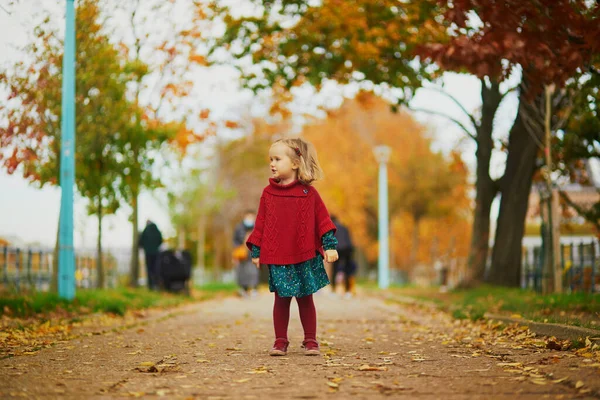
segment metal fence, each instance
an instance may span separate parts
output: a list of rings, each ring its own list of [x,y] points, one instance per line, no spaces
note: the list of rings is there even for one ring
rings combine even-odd
[[[600,292],[600,242],[593,240],[592,241],[566,244],[561,244],[560,255],[560,261],[563,273],[563,290],[571,292],[579,292],[596,293]],[[542,283],[545,277],[543,272],[544,258],[544,254],[543,247],[539,246],[525,247],[523,251],[522,274],[521,281],[522,287],[542,291]]]
[[[52,279],[54,260],[54,251],[47,249],[39,249],[2,246],[0,250],[0,266],[2,275],[0,281],[0,290],[25,291],[31,290],[44,291],[49,290]],[[91,251],[80,251],[75,253],[75,279],[77,288],[93,288],[97,286],[98,278],[96,264],[96,255]],[[103,256],[103,265],[105,273],[105,286],[111,288],[118,286],[118,271],[117,258],[108,251]]]

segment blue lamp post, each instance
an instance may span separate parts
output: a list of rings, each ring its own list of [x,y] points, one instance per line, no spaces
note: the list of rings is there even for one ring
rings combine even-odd
[[[58,291],[61,298],[72,300],[75,295],[75,262],[73,240],[73,200],[75,169],[75,19],[74,0],[66,0],[66,27],[64,44],[62,94],[60,173],[61,199],[59,234],[58,274]]]
[[[386,289],[389,285],[389,226],[388,203],[388,189],[387,166],[391,153],[391,149],[389,146],[381,145],[374,148],[374,154],[379,164],[379,192],[378,196],[379,208],[379,230],[378,234],[379,238],[378,280],[378,285],[380,289]]]

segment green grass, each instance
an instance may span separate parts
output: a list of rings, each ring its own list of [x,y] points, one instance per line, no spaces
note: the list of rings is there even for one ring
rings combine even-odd
[[[174,306],[190,300],[187,296],[150,291],[144,288],[120,288],[116,289],[96,289],[78,290],[75,299],[71,302],[62,299],[55,293],[34,292],[22,295],[14,294],[0,294],[0,316],[5,314],[20,317],[26,317],[39,314],[44,314],[59,310],[76,313],[104,312],[122,315],[128,310],[142,309],[152,307],[163,307]]]
[[[238,290],[238,285],[234,283],[225,283],[213,282],[215,283],[210,283],[202,285],[196,286],[196,289],[203,292],[217,292],[234,293]]]
[[[485,313],[501,314],[507,316],[518,315],[526,319],[543,322],[552,322],[583,326],[600,330],[600,294],[577,293],[569,294],[556,294],[544,295],[531,291],[517,289],[488,286],[482,286],[474,289],[453,291],[441,294],[437,288],[420,288],[406,287],[389,289],[392,293],[432,302],[452,313],[455,318],[467,318],[475,320],[482,318]]]

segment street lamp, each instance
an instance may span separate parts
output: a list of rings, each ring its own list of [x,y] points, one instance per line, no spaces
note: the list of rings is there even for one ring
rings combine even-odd
[[[379,209],[379,231],[378,235],[379,239],[378,279],[378,285],[380,289],[386,289],[389,285],[389,252],[388,199],[388,189],[387,166],[391,153],[391,149],[389,146],[381,145],[374,148],[374,154],[379,164],[379,193],[378,197]]]
[[[73,243],[73,201],[75,166],[75,21],[74,0],[66,0],[66,27],[64,45],[62,87],[61,132],[60,173],[61,201],[59,231],[58,278],[58,289],[60,297],[71,301],[75,295],[75,261]]]

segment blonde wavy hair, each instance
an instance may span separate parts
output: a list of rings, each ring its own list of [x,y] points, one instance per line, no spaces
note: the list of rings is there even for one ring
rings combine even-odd
[[[324,173],[319,163],[316,150],[312,143],[306,141],[300,138],[290,138],[286,139],[279,139],[271,145],[282,144],[289,148],[288,154],[293,162],[299,166],[298,171],[298,180],[304,184],[309,185],[313,182],[324,178]]]

